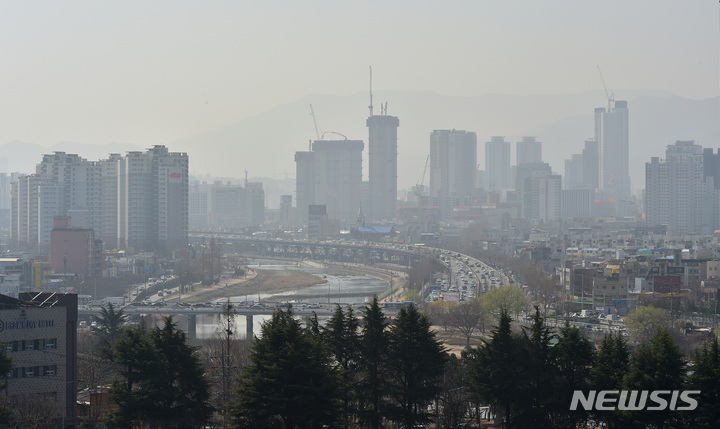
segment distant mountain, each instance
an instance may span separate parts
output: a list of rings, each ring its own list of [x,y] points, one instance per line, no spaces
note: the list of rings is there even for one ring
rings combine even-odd
[[[604,92],[598,91],[572,95],[542,95],[520,96],[491,94],[475,97],[444,96],[430,92],[376,91],[374,113],[379,115],[381,102],[388,100],[388,113],[401,119],[398,134],[399,186],[403,188],[413,185],[421,179],[426,157],[429,152],[429,135],[433,129],[463,129],[478,133],[478,164],[484,170],[484,144],[492,136],[504,136],[513,144],[524,135],[536,136],[543,144],[543,158],[559,173],[564,173],[564,162],[572,153],[581,153],[585,139],[594,137],[594,107],[605,107],[607,102]],[[191,157],[191,170],[198,173],[210,172],[217,175],[240,177],[246,168],[251,176],[265,175],[275,177],[294,176],[294,152],[308,150],[309,140],[317,138],[309,106],[313,105],[320,133],[331,131],[343,134],[349,139],[361,139],[367,143],[368,96],[364,93],[345,96],[313,95],[289,104],[278,106],[254,117],[245,118],[232,125],[200,135],[176,141],[171,144],[174,150],[187,151]],[[700,101],[686,99],[658,91],[616,91],[616,98],[627,100],[630,113],[631,177],[634,188],[644,188],[644,164],[653,156],[664,157],[664,147],[678,139],[693,139],[707,147],[717,147],[720,142],[720,97]],[[342,139],[336,134],[326,133],[325,139]]]
[[[398,131],[399,187],[407,188],[421,180],[426,158],[429,152],[429,134],[436,129],[462,129],[476,132],[478,136],[478,164],[484,170],[484,144],[492,136],[503,136],[512,143],[514,160],[514,143],[524,136],[536,136],[543,144],[543,157],[557,173],[564,174],[564,162],[572,153],[581,153],[585,139],[594,137],[593,111],[595,107],[607,107],[605,92],[598,91],[569,95],[535,95],[523,96],[490,94],[474,97],[447,96],[423,91],[378,91],[374,93],[374,114],[381,114],[381,103],[388,102],[388,114],[399,117],[400,127]],[[189,153],[191,174],[243,178],[247,169],[250,178],[264,176],[279,179],[295,176],[294,152],[308,150],[309,141],[318,138],[309,105],[313,105],[320,135],[325,134],[325,139],[342,139],[337,133],[366,142],[365,162],[367,162],[367,139],[368,93],[359,93],[345,96],[314,95],[305,97],[295,102],[277,106],[253,117],[246,117],[219,129],[177,140],[166,144],[171,151],[183,151]],[[720,97],[704,100],[689,100],[665,92],[648,90],[622,91],[615,91],[617,100],[627,100],[630,118],[630,165],[633,188],[644,188],[644,164],[653,156],[664,157],[665,146],[677,140],[694,140],[706,147],[720,147]],[[48,149],[29,143],[11,142],[0,146],[0,157],[8,158],[9,170],[32,172],[43,154],[58,150],[75,153],[91,160],[106,158],[107,154],[146,149],[128,143],[100,145],[59,143]]]

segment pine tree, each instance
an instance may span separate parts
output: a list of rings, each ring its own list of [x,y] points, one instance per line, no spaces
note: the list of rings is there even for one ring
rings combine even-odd
[[[389,395],[393,401],[389,404],[388,415],[391,420],[402,422],[408,428],[431,421],[431,415],[427,412],[426,405],[436,397],[441,387],[442,377],[447,357],[447,353],[441,341],[436,338],[436,333],[432,331],[428,319],[420,313],[414,304],[400,309],[389,333],[389,354],[388,359]]]
[[[202,427],[209,419],[213,411],[209,404],[209,389],[198,354],[198,349],[187,344],[186,334],[178,329],[171,316],[167,317],[163,328],[155,327],[150,332],[140,327],[128,330],[115,344],[114,361],[122,367],[121,374],[123,379],[114,381],[110,390],[111,396],[118,406],[108,419],[108,424],[121,426],[146,425],[157,428],[184,427]]]
[[[627,390],[648,391],[663,390],[680,390],[684,382],[684,371],[685,365],[682,359],[682,353],[671,337],[667,329],[658,329],[654,335],[650,338],[649,343],[641,346],[632,353],[628,372],[625,376],[623,386]],[[669,407],[663,410],[643,410],[624,413],[632,422],[640,427],[663,427],[667,424],[672,424],[677,421],[678,413]]]
[[[593,366],[590,371],[590,384],[594,390],[621,390],[623,386],[623,378],[627,374],[629,367],[629,359],[630,353],[626,342],[621,334],[614,334],[610,333],[604,336],[594,360]],[[621,419],[619,413],[612,411],[594,411],[594,417],[604,422],[610,428],[619,428],[621,424]]]
[[[700,393],[692,395],[699,405],[696,409],[686,413],[685,420],[688,427],[699,428],[715,428],[720,420],[720,384],[720,343],[716,336],[709,342],[704,344],[701,349],[697,350],[693,362],[692,371],[687,380],[685,389],[700,391]]]
[[[13,365],[12,359],[8,356],[6,348],[1,344],[0,345],[0,368],[0,374],[7,374],[11,372]],[[5,401],[0,404],[0,427],[3,427],[10,422],[13,416],[13,411]],[[0,379],[0,390],[4,390],[6,386],[5,382]]]
[[[587,420],[587,413],[583,408],[575,411],[570,411],[567,405],[571,403],[573,392],[577,390],[585,391],[589,390],[590,371],[595,356],[593,344],[589,340],[577,327],[566,324],[558,333],[558,341],[552,351],[553,358],[557,373],[557,377],[553,394],[555,401],[555,420],[557,427],[577,428],[579,423]]]
[[[512,427],[511,422],[513,413],[522,404],[517,395],[517,390],[523,380],[522,376],[519,371],[523,364],[520,354],[521,344],[521,339],[511,332],[511,319],[506,310],[502,309],[499,316],[498,325],[492,331],[490,341],[483,340],[483,344],[464,355],[470,362],[470,377],[469,384],[479,404],[488,404],[496,415],[503,417],[506,427]]]
[[[354,412],[351,408],[351,404],[354,400],[354,388],[359,347],[358,329],[359,323],[353,312],[352,306],[348,306],[345,311],[337,304],[334,314],[328,321],[322,333],[322,338],[339,369],[342,384],[340,393],[341,397],[345,427],[349,423]]]
[[[323,343],[295,320],[292,308],[285,311],[280,309],[275,311],[270,320],[263,324],[261,337],[256,340],[250,355],[251,364],[244,368],[238,380],[237,399],[232,405],[230,413],[236,427],[256,428],[281,426],[287,429],[320,427],[334,422],[338,416],[339,377],[331,364],[331,359]]]
[[[372,429],[378,429],[382,427],[384,403],[384,398],[388,390],[386,373],[387,369],[388,347],[389,342],[386,319],[378,303],[376,295],[370,305],[365,307],[363,318],[363,325],[360,340],[358,370],[357,396],[359,402],[358,419]]]

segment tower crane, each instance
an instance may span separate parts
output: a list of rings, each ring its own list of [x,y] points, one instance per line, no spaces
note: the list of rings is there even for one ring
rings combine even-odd
[[[607,88],[600,68],[598,64],[596,67],[597,67],[601,80],[606,96],[608,100],[608,113],[611,109],[611,105],[614,101],[614,93],[609,93]]]
[[[416,194],[418,201],[418,206],[422,206],[422,196],[423,198],[421,187],[423,187],[427,169],[428,169],[430,155],[428,155],[426,159],[426,161],[421,180],[416,184],[415,194]]]
[[[317,140],[320,140],[321,138],[318,127],[314,110],[314,109],[311,103],[310,106],[310,110],[314,125],[315,131],[316,132]]]

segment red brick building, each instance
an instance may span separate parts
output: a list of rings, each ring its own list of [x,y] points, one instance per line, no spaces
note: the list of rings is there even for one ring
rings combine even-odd
[[[52,270],[55,274],[75,274],[85,278],[102,276],[102,241],[95,239],[93,230],[88,228],[74,228],[70,226],[71,217],[66,216],[59,216],[54,218],[54,227],[51,233],[51,248],[50,259]]]

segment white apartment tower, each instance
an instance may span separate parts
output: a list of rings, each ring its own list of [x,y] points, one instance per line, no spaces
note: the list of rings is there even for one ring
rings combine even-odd
[[[595,140],[598,144],[599,162],[599,190],[609,193],[617,203],[630,197],[629,154],[629,134],[627,101],[615,101],[613,105],[609,104],[608,109],[602,108],[595,108]]]
[[[487,187],[487,191],[500,193],[504,190],[509,189],[511,184],[511,150],[510,143],[500,136],[494,136],[490,141],[485,143],[485,174]]]
[[[646,222],[647,226],[667,225],[669,232],[674,234],[711,233],[713,229],[715,199],[712,178],[704,179],[703,148],[692,141],[677,141],[674,145],[667,145],[665,161],[654,156],[646,166]]]
[[[526,163],[538,163],[542,162],[542,142],[537,141],[535,137],[522,137],[522,140],[516,143],[516,165],[519,166]]]
[[[399,125],[399,118],[383,114],[381,115],[371,115],[366,122],[369,132],[368,146],[369,154],[368,173],[369,189],[369,206],[367,210],[369,217],[374,220],[391,220],[396,217],[397,199],[397,132]]]
[[[477,175],[477,138],[476,133],[462,130],[434,130],[430,137],[430,195],[441,200],[450,197],[458,203],[452,205],[469,205],[476,185]]]

